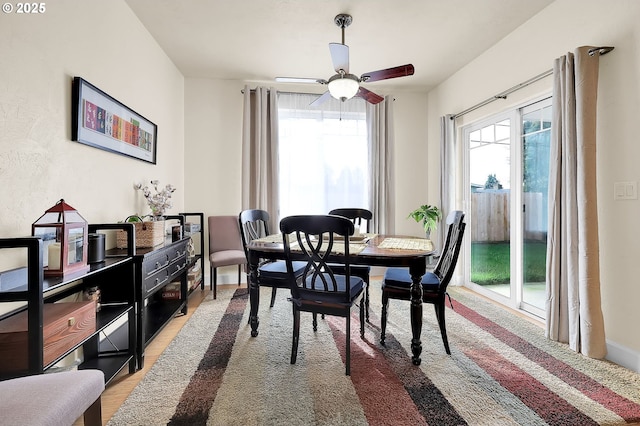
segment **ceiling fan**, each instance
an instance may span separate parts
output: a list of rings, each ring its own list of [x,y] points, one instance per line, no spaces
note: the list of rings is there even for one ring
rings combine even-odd
[[[349,72],[349,48],[345,43],[345,30],[352,22],[352,16],[347,14],[338,14],[334,19],[335,24],[342,29],[342,43],[330,43],[329,48],[334,68],[336,73],[327,80],[315,78],[277,77],[275,81],[293,83],[318,83],[328,85],[328,91],[315,100],[311,105],[319,105],[331,96],[344,102],[355,96],[365,99],[369,103],[376,104],[382,101],[383,97],[362,87],[359,83],[365,83],[400,77],[414,75],[414,66],[410,64],[364,73],[359,77]]]

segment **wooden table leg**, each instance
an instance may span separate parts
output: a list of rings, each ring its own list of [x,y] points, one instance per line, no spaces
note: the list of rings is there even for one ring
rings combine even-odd
[[[260,293],[257,279],[259,258],[258,258],[249,251],[249,287],[250,309],[250,316],[249,320],[251,327],[251,336],[255,338],[258,334],[258,328],[259,322],[258,317],[259,295]]]
[[[426,270],[426,266],[425,259],[420,259],[420,261],[415,262],[410,265],[410,273],[412,281],[411,292],[410,308],[412,335],[411,347],[412,353],[412,363],[415,365],[421,365],[421,360],[420,356],[422,351],[421,335],[423,312],[422,300],[423,292],[421,283],[422,277]]]

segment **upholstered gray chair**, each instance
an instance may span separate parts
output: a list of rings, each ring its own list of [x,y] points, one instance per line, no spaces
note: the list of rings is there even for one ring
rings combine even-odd
[[[238,286],[241,282],[241,276],[242,266],[247,264],[247,260],[243,246],[237,216],[230,216],[208,216],[208,223],[209,249],[210,270],[211,274],[210,281],[210,288],[213,292],[213,299],[217,298],[217,268],[227,266],[238,265]]]
[[[93,426],[102,426],[101,395],[105,388],[104,375],[100,370],[88,369],[84,370],[39,374],[0,381],[0,426],[27,425],[72,425],[79,417],[84,417],[84,425]]]

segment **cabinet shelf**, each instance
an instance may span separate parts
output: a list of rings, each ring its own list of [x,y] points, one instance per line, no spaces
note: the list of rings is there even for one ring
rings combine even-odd
[[[186,305],[186,302],[181,300],[164,300],[162,301],[155,301],[148,304],[145,308],[145,328],[144,332],[145,338],[145,345],[155,338],[164,328],[172,318],[176,316]]]
[[[105,384],[108,385],[115,376],[128,364],[135,361],[133,354],[101,354],[100,356],[84,362],[78,365],[78,369],[97,369],[103,371],[105,378]]]
[[[121,318],[128,312],[133,310],[133,305],[127,305],[116,305],[102,306],[100,311],[96,313],[96,333],[101,332]]]
[[[191,237],[194,245],[197,245],[199,249],[199,253],[196,253],[194,257],[189,258],[189,270],[198,263],[200,263],[200,278],[189,288],[188,293],[191,294],[199,285],[202,290],[204,289],[204,272],[205,260],[204,255],[205,251],[204,238],[204,213],[198,212],[184,212],[179,214],[185,218],[185,222],[190,217],[196,217],[200,228],[198,232],[185,232],[185,234]]]

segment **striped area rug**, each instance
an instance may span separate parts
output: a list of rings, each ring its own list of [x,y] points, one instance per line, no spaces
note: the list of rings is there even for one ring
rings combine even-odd
[[[411,336],[407,302],[391,301],[385,347],[379,345],[380,284],[373,282],[371,289],[371,323],[366,325],[365,340],[360,339],[357,310],[353,310],[351,377],[344,375],[345,341],[345,319],[329,317],[319,321],[317,333],[312,332],[311,315],[303,313],[298,357],[296,365],[289,364],[293,314],[285,291],[280,291],[274,308],[268,308],[271,289],[261,289],[259,337],[252,338],[247,324],[249,307],[246,289],[221,289],[216,300],[205,300],[110,421],[109,425],[494,425],[620,425],[640,422],[640,375],[608,362],[589,359],[568,350],[566,346],[545,339],[541,328],[463,290],[451,288],[454,310],[447,308],[447,323],[452,356],[445,354],[432,306],[424,305],[422,366],[413,366],[410,357]]]

